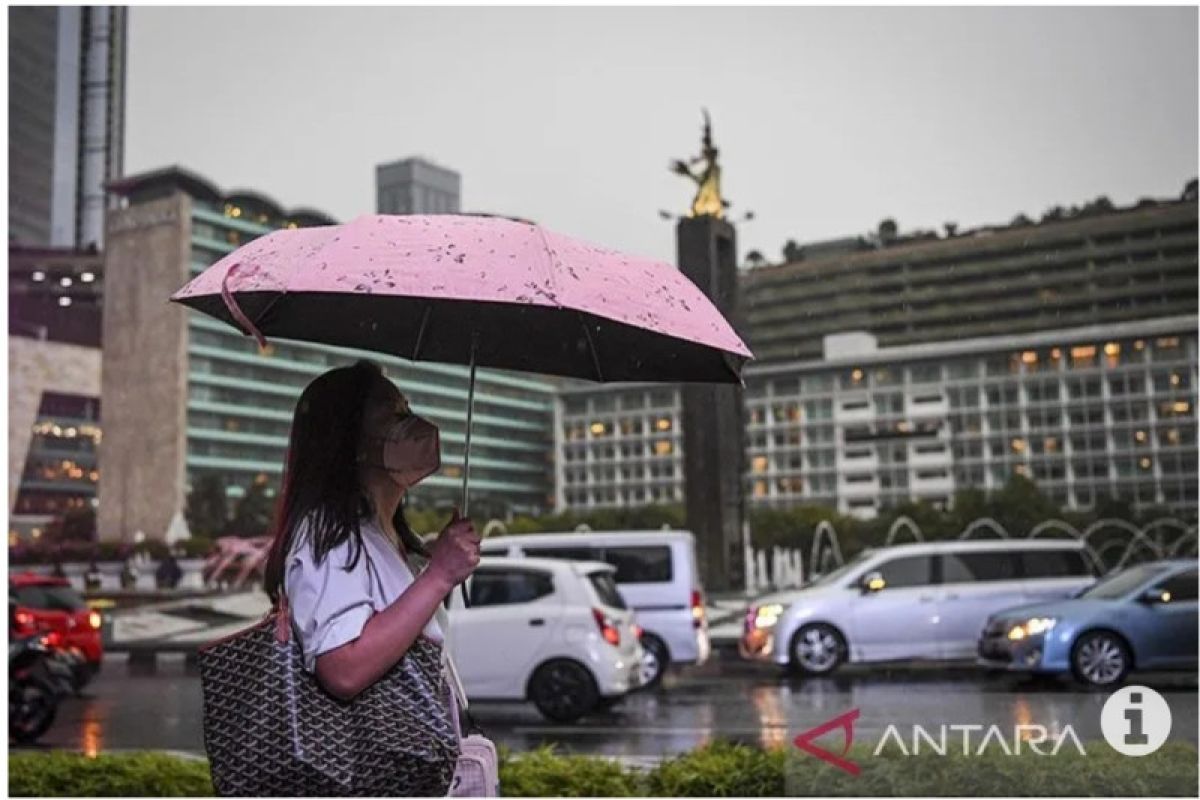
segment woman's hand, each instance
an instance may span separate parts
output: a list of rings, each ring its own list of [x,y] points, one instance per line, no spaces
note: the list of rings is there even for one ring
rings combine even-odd
[[[461,517],[457,508],[455,507],[451,520],[441,532],[431,548],[431,559],[429,568],[453,586],[463,582],[474,570],[479,563],[481,539],[469,519]]]

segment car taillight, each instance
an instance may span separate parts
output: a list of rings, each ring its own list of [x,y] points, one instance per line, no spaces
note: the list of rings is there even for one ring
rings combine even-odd
[[[606,615],[599,609],[593,609],[593,616],[601,632],[603,638],[611,645],[616,646],[620,645],[620,632]]]
[[[640,626],[635,624],[631,626],[634,637],[640,640],[645,630]]]
[[[94,630],[99,630],[102,625],[102,617],[100,613],[95,611],[89,612],[88,619],[89,624]]]
[[[23,627],[32,625],[34,621],[33,615],[27,612],[21,611],[17,611],[15,615],[15,621],[18,626]]]
[[[698,628],[702,626],[705,618],[705,612],[702,593],[698,589],[694,589],[691,594],[691,607],[694,627]]]
[[[52,631],[42,636],[40,640],[43,645],[47,647],[54,648],[62,647],[63,641],[62,634]]]

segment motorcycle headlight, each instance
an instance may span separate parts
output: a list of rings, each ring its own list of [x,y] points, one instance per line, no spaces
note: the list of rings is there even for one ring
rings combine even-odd
[[[1057,621],[1055,617],[1035,617],[1011,626],[1007,634],[1007,639],[1014,641],[1019,641],[1031,637],[1043,634],[1053,629]]]

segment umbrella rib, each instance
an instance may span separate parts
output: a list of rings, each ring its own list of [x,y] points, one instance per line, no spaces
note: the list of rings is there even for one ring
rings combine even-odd
[[[422,320],[411,359],[414,361],[418,360],[420,350],[423,343],[425,332],[432,308],[432,303],[426,305],[422,316]]]
[[[594,367],[598,382],[604,382],[603,373],[600,364],[599,356],[593,339],[590,332],[585,318],[581,313],[576,312],[588,344]]]

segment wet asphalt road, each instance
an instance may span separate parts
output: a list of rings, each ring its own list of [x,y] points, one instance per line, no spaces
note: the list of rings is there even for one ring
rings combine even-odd
[[[1107,693],[1082,690],[1065,681],[984,674],[972,668],[948,668],[922,665],[851,667],[823,680],[786,677],[774,669],[718,656],[709,664],[670,675],[660,690],[632,695],[612,709],[596,713],[571,726],[546,722],[530,704],[473,703],[473,712],[489,736],[519,752],[550,742],[566,751],[618,756],[655,757],[684,751],[718,737],[764,746],[789,742],[798,733],[854,708],[862,712],[855,728],[855,741],[877,741],[888,726],[997,725],[1010,737],[1014,725],[1042,725],[1052,738],[1069,724],[1083,742],[1100,739],[1099,714]],[[155,748],[203,755],[201,690],[198,677],[178,659],[161,658],[154,673],[134,672],[120,656],[114,656],[83,697],[65,700],[55,724],[36,747],[92,752]],[[1132,681],[1161,691],[1172,708],[1174,723],[1171,738],[1197,743],[1197,681],[1195,673],[1136,674]]]

